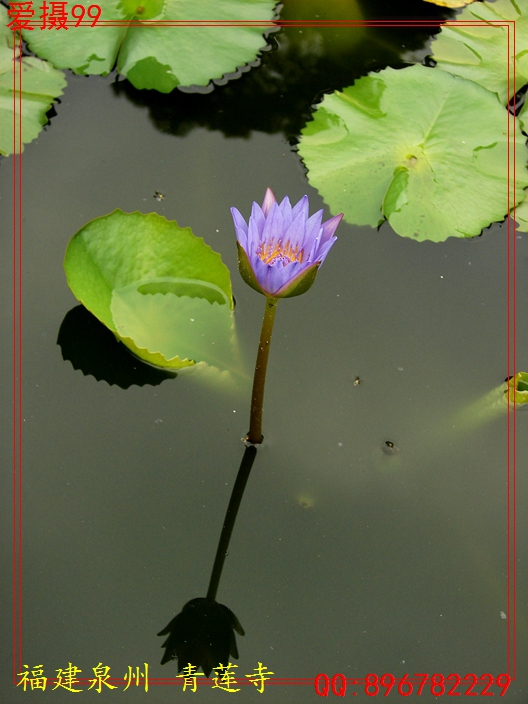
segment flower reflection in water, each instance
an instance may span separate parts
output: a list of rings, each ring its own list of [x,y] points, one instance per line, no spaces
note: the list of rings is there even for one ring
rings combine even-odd
[[[166,649],[161,664],[165,664],[168,660],[178,659],[178,673],[187,665],[191,664],[202,668],[207,677],[218,664],[228,665],[230,655],[239,659],[235,631],[240,635],[244,635],[244,631],[235,614],[228,607],[206,598],[195,598],[185,604],[182,610],[158,635],[169,635],[162,646]]]

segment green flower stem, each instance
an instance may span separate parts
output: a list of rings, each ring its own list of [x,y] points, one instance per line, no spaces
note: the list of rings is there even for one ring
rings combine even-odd
[[[253,444],[259,444],[263,441],[262,428],[262,419],[264,394],[267,365],[272,334],[275,315],[278,299],[267,296],[255,369],[251,403],[250,422],[250,428],[246,440]]]
[[[215,600],[230,540],[237,514],[249,475],[251,471],[257,452],[256,447],[250,446],[245,450],[237,476],[232,492],[224,521],[211,576],[206,599],[213,601]]]

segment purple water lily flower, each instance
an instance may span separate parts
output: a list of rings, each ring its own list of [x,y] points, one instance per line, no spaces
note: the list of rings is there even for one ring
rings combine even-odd
[[[293,208],[287,196],[278,204],[272,190],[267,188],[262,207],[254,201],[248,225],[237,208],[231,208],[237,238],[239,270],[246,283],[259,292],[271,298],[280,298],[300,295],[310,288],[314,281],[318,270],[336,239],[334,233],[344,215],[340,214],[322,223],[323,209],[309,217],[308,197],[304,196]]]

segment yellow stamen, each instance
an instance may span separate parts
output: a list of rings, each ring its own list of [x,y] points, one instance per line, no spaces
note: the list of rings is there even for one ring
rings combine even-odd
[[[258,249],[257,254],[263,263],[271,265],[280,262],[284,266],[292,262],[302,262],[304,253],[297,243],[294,247],[289,240],[283,245],[280,239],[276,244],[272,238],[271,240],[263,245]]]

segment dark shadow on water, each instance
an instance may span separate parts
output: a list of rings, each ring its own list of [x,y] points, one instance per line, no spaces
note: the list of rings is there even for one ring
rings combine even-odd
[[[419,0],[409,0],[405,3],[376,0],[360,3],[362,14],[358,14],[357,5],[351,4],[352,9],[346,15],[346,5],[342,3],[343,17],[381,20],[397,13],[399,19],[430,19],[433,24],[421,28],[396,26],[376,27],[286,27],[268,37],[271,49],[260,54],[259,65],[248,71],[239,71],[224,85],[217,85],[209,92],[183,92],[177,89],[166,95],[153,90],[137,90],[126,80],[118,80],[112,85],[116,95],[126,95],[134,104],[148,108],[152,122],[162,132],[182,137],[198,127],[222,132],[226,137],[249,137],[253,130],[273,134],[282,132],[288,141],[295,139],[311,116],[314,104],[320,101],[324,94],[350,85],[359,77],[388,66],[401,67],[406,51],[422,49],[433,34],[440,30],[434,23],[453,15],[452,11]],[[314,2],[309,7],[286,2],[281,12],[282,20],[299,20],[326,19],[323,2],[319,14]],[[335,18],[337,10],[332,3],[330,15]]]
[[[91,375],[97,380],[126,389],[133,385],[160,385],[164,380],[176,378],[176,373],[152,367],[133,356],[123,344],[117,340],[111,331],[107,328],[83,306],[79,305],[67,313],[60,327],[57,343],[61,348],[63,359],[71,362],[73,368],[82,371],[84,375]]]
[[[206,596],[190,600],[157,636],[167,636],[161,647],[166,649],[160,664],[174,660],[178,661],[178,673],[185,668],[202,668],[207,678],[213,669],[228,666],[230,657],[239,658],[235,633],[246,635],[236,615],[226,606],[215,600],[238,511],[257,452],[256,446],[248,446],[245,450],[233,488],[223,524]]]

